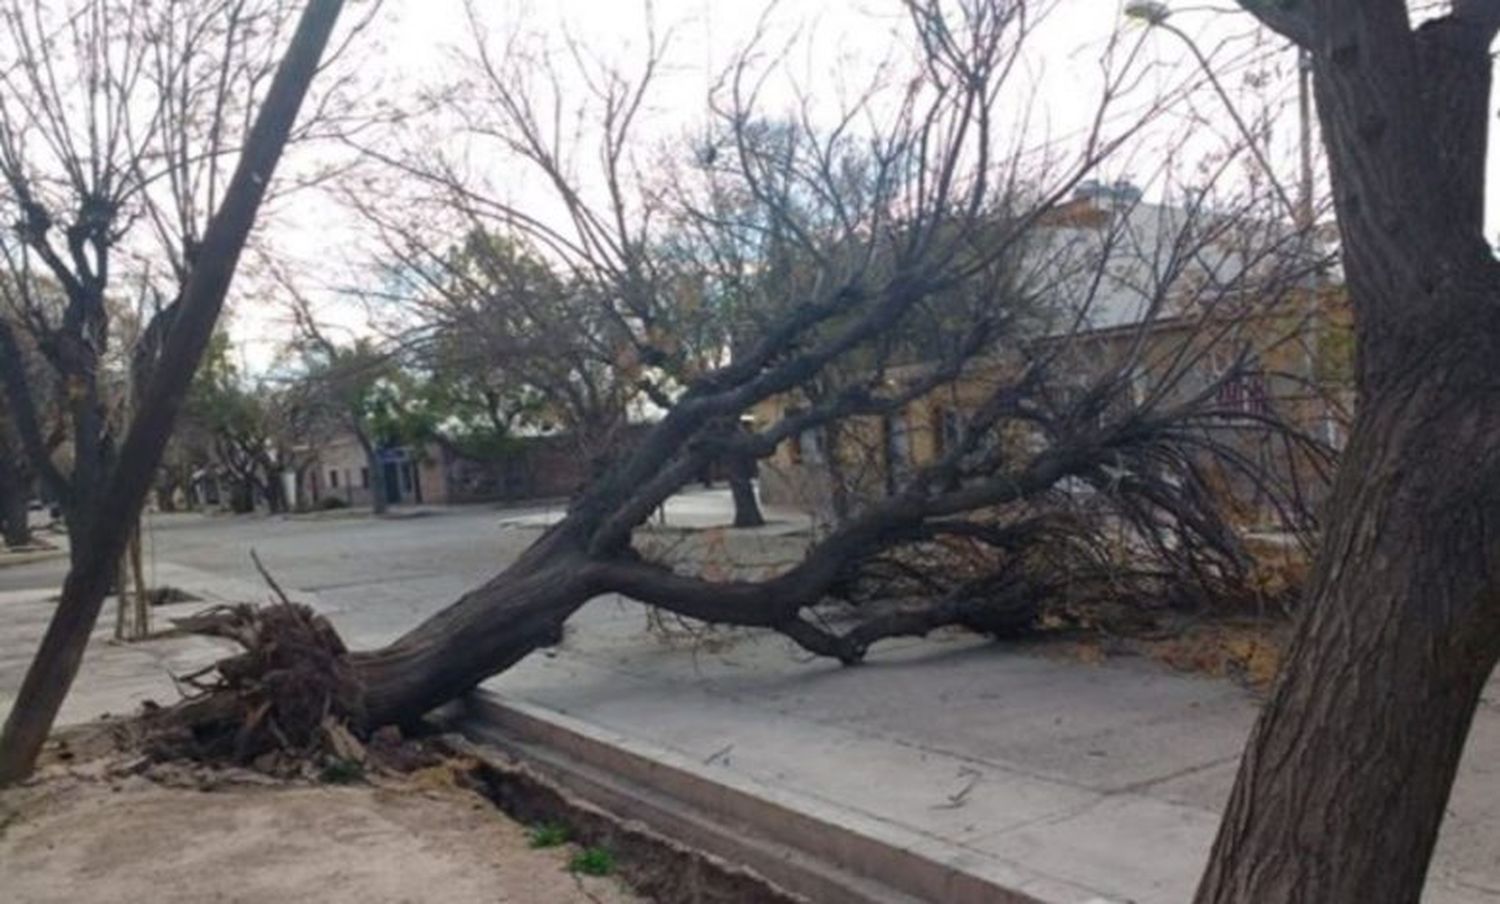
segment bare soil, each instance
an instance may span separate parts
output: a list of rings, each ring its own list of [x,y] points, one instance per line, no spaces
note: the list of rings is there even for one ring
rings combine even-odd
[[[55,768],[38,781],[0,793],[0,884],[5,901],[19,903],[114,904],[121,901],[184,902],[314,902],[373,904],[442,900],[447,904],[511,902],[639,902],[617,878],[576,876],[566,869],[577,848],[531,849],[526,830],[477,794],[455,786],[440,767],[399,779],[347,786],[277,781],[250,772],[205,782],[201,774],[171,785],[136,775],[116,776],[86,766],[63,771]]]

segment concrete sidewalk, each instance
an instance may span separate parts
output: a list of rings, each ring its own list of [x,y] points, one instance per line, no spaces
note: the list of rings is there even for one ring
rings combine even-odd
[[[734,512],[731,495],[727,488],[709,489],[694,488],[670,497],[643,527],[644,532],[698,531],[732,527]],[[794,508],[770,505],[761,505],[766,524],[757,528],[735,528],[737,537],[777,537],[808,532],[814,520],[806,513]],[[498,523],[504,528],[544,528],[560,520],[566,514],[567,500],[556,500],[533,512],[502,516]]]
[[[181,697],[173,678],[210,664],[236,648],[231,642],[195,636],[166,636],[125,644],[112,641],[116,601],[109,597],[92,634],[80,672],[59,714],[59,724],[67,725],[136,711],[146,699],[167,705]],[[8,713],[56,606],[56,589],[0,591],[0,713]],[[249,583],[166,562],[155,563],[158,586],[173,586],[200,598],[196,601],[152,608],[152,631],[167,631],[171,619],[220,603],[266,600],[266,591]]]
[[[1096,898],[1163,904],[1189,900],[1258,703],[1232,683],[1174,673],[1152,662],[1120,658],[1092,665],[1048,654],[1045,647],[986,644],[960,635],[881,644],[858,669],[812,659],[775,636],[735,630],[667,641],[649,631],[643,606],[607,596],[589,604],[569,622],[562,647],[536,654],[485,686],[539,714],[575,721],[644,755],[657,755],[864,834],[899,840],[903,848],[970,874],[1018,884],[1042,899],[1076,904]],[[160,528],[153,582],[181,587],[209,601],[267,599],[244,551],[254,545],[290,591],[326,612],[353,648],[385,643],[505,564],[536,536],[533,526],[494,526],[511,515],[477,511],[399,522],[187,521]],[[1500,904],[1500,688],[1493,684],[1475,723],[1424,899],[1429,904]],[[108,609],[63,715],[64,723],[127,711],[145,698],[174,699],[169,671],[184,672],[214,659],[223,648],[201,638],[174,638],[127,646],[105,644],[112,615]],[[3,572],[16,590],[0,591],[0,715],[6,711],[53,607],[47,591],[20,589],[54,582],[59,564]]]
[[[1178,674],[1152,662],[1124,658],[1091,665],[1043,654],[1045,648],[990,644],[959,637],[884,645],[857,669],[807,659],[779,639],[749,634],[718,636],[712,644],[672,649],[639,631],[645,615],[633,602],[597,601],[557,652],[536,656],[484,686],[503,698],[603,729],[634,752],[700,764],[701,771],[867,834],[880,834],[953,868],[1017,886],[1047,902],[1132,901],[1138,904],[1174,904],[1191,899],[1257,705],[1251,694],[1228,682]],[[1500,903],[1500,693],[1491,692],[1476,722],[1424,901],[1433,904]]]

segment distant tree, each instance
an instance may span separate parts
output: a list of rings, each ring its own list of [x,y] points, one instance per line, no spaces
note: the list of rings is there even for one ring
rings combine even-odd
[[[390,494],[383,451],[430,435],[434,428],[433,415],[423,404],[409,374],[402,369],[398,354],[382,348],[374,338],[361,336],[342,341],[333,337],[318,323],[306,298],[293,301],[298,333],[292,347],[300,359],[297,394],[321,422],[354,438],[365,456],[373,513],[382,514],[388,510]]]
[[[228,335],[222,332],[216,334],[194,379],[177,432],[198,438],[206,458],[231,477],[234,487],[230,503],[237,512],[251,511],[259,498],[271,512],[284,512],[288,506],[280,476],[286,463],[282,457],[286,444],[278,441],[274,412],[276,401],[268,384],[247,384],[230,357]]]
[[[557,273],[523,237],[502,235],[473,223],[457,247],[435,247],[426,243],[427,236],[377,206],[362,212],[382,229],[397,278],[389,297],[395,302],[412,363],[440,384],[438,403],[451,405],[477,439],[485,433],[496,439],[524,428],[565,435],[583,459],[601,462],[614,456],[633,407],[644,395],[639,383],[642,364],[631,357],[619,323],[592,296],[590,286]]]

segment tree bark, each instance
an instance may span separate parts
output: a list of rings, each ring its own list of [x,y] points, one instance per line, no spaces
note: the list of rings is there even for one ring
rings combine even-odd
[[[0,786],[29,774],[76,674],[128,536],[142,506],[194,374],[208,344],[248,235],[342,6],[342,0],[311,0],[301,17],[251,129],[221,205],[205,230],[198,257],[183,289],[179,312],[163,345],[162,354],[110,473],[92,484],[101,490],[92,500],[74,500],[69,518],[74,554],[58,606],[9,713],[0,740]]]
[[[1437,365],[1403,392],[1365,406],[1344,461],[1332,508],[1335,514],[1298,633],[1276,689],[1253,733],[1197,900],[1202,904],[1281,902],[1417,902],[1479,695],[1500,654],[1496,514],[1500,509],[1500,406],[1458,407],[1472,388],[1448,373],[1451,363]],[[1474,379],[1480,366],[1471,362],[1459,371]],[[1448,412],[1435,423],[1431,412]]]
[[[734,528],[760,527],[766,523],[759,506],[753,479],[757,463],[751,456],[740,454],[732,457],[729,462],[728,481],[734,504]]]
[[[0,538],[5,545],[13,548],[28,545],[31,541],[28,506],[31,483],[20,443],[13,439],[6,423],[0,421]],[[0,409],[4,400],[0,399]]]
[[[564,621],[600,591],[582,554],[565,548],[549,550],[544,540],[540,548],[532,548],[521,561],[386,647],[370,652],[353,654],[351,660],[364,685],[366,717],[370,726],[413,721],[434,707],[461,696],[489,676],[497,674],[539,648],[554,645],[561,639]]]
[[[1309,39],[1357,329],[1359,410],[1328,511],[1328,531],[1281,677],[1252,734],[1196,900],[1200,904],[1270,904],[1311,901],[1345,904],[1407,904],[1418,900],[1480,692],[1500,656],[1500,371],[1500,269],[1483,238],[1483,170],[1495,4],[1482,19],[1462,15],[1482,5],[1457,3],[1455,13],[1412,32],[1400,0],[1321,0],[1293,31]]]
[[[132,530],[128,545],[127,554],[133,591],[130,615],[130,639],[138,640],[147,637],[150,633],[150,597],[144,569],[141,528],[139,516]]]
[[[26,546],[32,541],[29,523],[28,487],[20,472],[11,461],[0,461],[0,526],[3,530],[3,540],[5,545],[12,548]]]
[[[359,440],[365,454],[366,466],[370,476],[369,483],[372,511],[376,515],[387,513],[389,506],[388,488],[383,463],[378,449],[361,434]]]

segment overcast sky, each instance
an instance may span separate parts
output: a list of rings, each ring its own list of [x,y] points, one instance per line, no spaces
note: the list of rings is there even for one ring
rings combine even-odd
[[[710,82],[750,37],[764,14],[776,46],[796,37],[779,78],[771,82],[769,106],[790,102],[793,83],[834,101],[841,85],[854,84],[888,53],[903,14],[898,0],[784,0],[769,10],[752,0],[657,0],[649,5],[629,0],[477,0],[494,43],[513,27],[558,44],[569,35],[595,55],[629,65],[642,57],[649,18],[668,39],[663,77],[650,97],[647,138],[687,134],[707,120],[706,99]],[[1141,39],[1143,26],[1124,20],[1121,0],[1053,0],[1053,9],[1029,40],[1024,80],[1032,90],[1005,110],[1036,141],[1066,142],[1092,116],[1101,78],[1099,61],[1114,30],[1125,27],[1131,40]],[[1214,7],[1178,2],[1172,19],[1214,63],[1246,120],[1278,111],[1271,143],[1275,166],[1289,186],[1296,183],[1295,54],[1227,4]],[[398,104],[407,102],[421,90],[463,77],[457,54],[474,47],[463,0],[386,0],[360,63],[373,91]],[[359,312],[326,290],[333,283],[355,281],[369,254],[350,218],[328,199],[301,196],[280,206],[265,230],[275,248],[298,272],[316,274],[309,289],[321,297],[326,318],[358,330]],[[1221,100],[1204,86],[1104,171],[1111,177],[1147,177],[1165,154],[1210,153],[1239,138]],[[1122,115],[1187,79],[1201,80],[1201,69],[1180,37],[1158,29],[1144,36],[1145,76],[1134,96],[1119,106]],[[284,313],[267,304],[239,301],[230,328],[248,368],[264,370],[287,333]],[[1269,83],[1248,83],[1246,60],[1260,61],[1253,71],[1269,73]],[[532,184],[522,179],[511,199],[526,203]],[[538,194],[535,204],[542,210],[549,201]],[[438,129],[434,142],[452,141]]]

